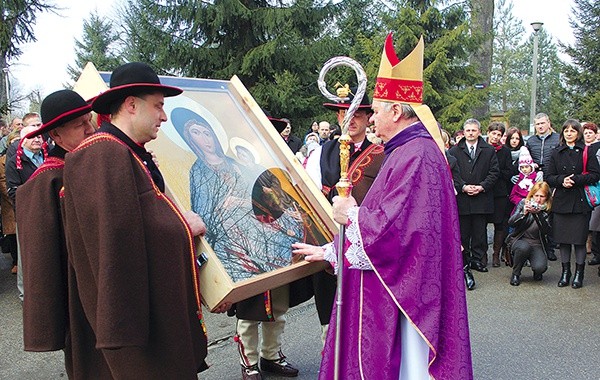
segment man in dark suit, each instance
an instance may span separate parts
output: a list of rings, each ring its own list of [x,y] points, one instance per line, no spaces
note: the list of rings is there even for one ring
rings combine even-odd
[[[488,272],[481,260],[487,253],[486,215],[493,213],[494,209],[492,188],[499,177],[499,167],[494,148],[485,142],[481,136],[481,127],[479,121],[475,119],[469,119],[463,124],[464,137],[460,142],[450,149],[449,153],[457,159],[460,175],[454,178],[454,183],[457,193],[458,210],[466,278],[471,274],[469,268],[482,272]],[[474,288],[474,283],[469,289]]]

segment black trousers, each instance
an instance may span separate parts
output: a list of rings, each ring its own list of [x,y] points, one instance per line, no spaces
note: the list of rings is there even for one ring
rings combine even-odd
[[[521,275],[522,268],[527,260],[529,260],[531,265],[531,270],[536,274],[543,274],[547,269],[547,257],[542,247],[537,245],[533,246],[521,239],[513,243],[512,250],[514,255],[513,274],[516,275]]]
[[[474,214],[472,215],[463,215],[459,216],[461,240],[463,248],[463,257],[474,262],[480,262],[485,254],[487,255],[488,246],[487,241],[487,214]]]
[[[4,243],[7,250],[11,254],[13,266],[17,265],[18,258],[17,257],[17,241],[16,234],[9,234],[4,237],[5,241]]]

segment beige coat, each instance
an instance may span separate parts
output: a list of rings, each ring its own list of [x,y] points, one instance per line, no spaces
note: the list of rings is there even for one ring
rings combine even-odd
[[[7,191],[5,171],[6,159],[6,155],[0,157],[0,206],[2,222],[2,230],[5,235],[14,234],[16,233],[16,224],[15,217],[14,206],[11,200],[8,195]]]

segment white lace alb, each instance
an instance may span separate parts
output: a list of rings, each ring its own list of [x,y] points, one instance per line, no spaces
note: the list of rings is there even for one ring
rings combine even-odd
[[[351,243],[345,254],[345,258],[351,264],[349,269],[371,270],[372,268],[367,258],[366,252],[364,251],[358,220],[358,213],[359,207],[354,206],[348,210],[348,217],[350,222],[346,229],[346,238]],[[338,267],[337,258],[337,251],[334,243],[329,243],[323,246],[324,250],[324,259],[331,263],[335,273],[337,274]]]
[[[358,218],[359,207],[355,206],[348,210],[348,218],[350,222],[347,226],[346,233],[346,237],[350,243],[350,246],[344,255],[351,265],[350,268],[364,270],[373,270],[364,250]]]

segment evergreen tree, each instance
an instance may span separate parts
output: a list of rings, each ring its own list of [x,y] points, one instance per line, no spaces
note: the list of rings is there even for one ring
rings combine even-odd
[[[566,65],[558,56],[558,47],[551,35],[543,28],[538,32],[539,38],[538,65],[538,74],[536,104],[536,113],[543,112],[549,115],[555,129],[560,130],[560,127],[567,118],[571,117],[578,118],[570,106],[567,94],[567,84],[565,76],[563,72]],[[528,65],[529,72],[532,72],[532,66],[531,59],[533,52],[533,33],[527,42],[528,52],[525,59]],[[527,106],[528,114],[530,107],[530,101]],[[526,125],[529,125],[529,120],[528,120]]]
[[[143,60],[156,66],[159,71],[183,76],[222,79],[228,79],[237,74],[260,105],[278,116],[291,118],[301,130],[306,130],[316,110],[320,111],[323,100],[316,85],[318,72],[325,61],[336,53],[341,51],[333,36],[325,32],[339,8],[330,4],[322,4],[316,0],[294,0],[290,2],[259,0],[218,0],[211,2],[184,1],[168,2],[145,0],[129,0],[124,22],[126,31],[126,54],[129,59]]]
[[[596,123],[600,123],[600,35],[596,26],[600,21],[600,0],[574,0],[573,18],[569,21],[574,31],[575,41],[573,45],[564,46],[564,50],[571,58],[572,63],[567,66],[566,74],[571,93],[570,93],[574,106],[571,116],[583,120],[592,121]]]
[[[523,130],[529,130],[530,120],[533,45],[534,37],[533,33],[522,43],[525,32],[519,20],[516,20],[512,12],[513,6],[511,0],[500,0],[497,5],[497,17],[495,23],[493,81],[491,88],[492,110],[503,112],[508,119],[510,124]],[[548,114],[555,127],[561,124],[567,117],[569,109],[564,76],[562,72],[564,64],[559,58],[557,46],[548,32],[543,27],[538,33],[538,64],[536,96],[536,113],[542,112]]]
[[[83,21],[83,36],[82,41],[75,39],[75,48],[76,58],[74,66],[68,65],[67,70],[72,80],[75,81],[79,78],[82,70],[88,62],[92,62],[99,71],[111,71],[123,63],[114,50],[114,46],[119,39],[119,35],[115,30],[112,21],[101,19],[96,12],[90,14],[89,18]]]
[[[521,44],[525,31],[521,23],[513,14],[513,4],[511,0],[499,0],[496,4],[496,13],[494,25],[494,51],[492,63],[492,79],[490,87],[490,111],[503,113],[511,125],[524,130],[528,129],[528,116],[527,105],[529,101],[531,73],[515,69],[526,60],[525,56],[528,52]]]
[[[452,131],[461,127],[464,120],[471,116],[474,109],[482,104],[485,99],[485,94],[474,87],[481,77],[473,66],[469,65],[469,59],[481,42],[471,35],[469,16],[463,4],[455,3],[442,7],[442,1],[397,0],[390,3],[391,8],[382,17],[384,31],[373,44],[377,47],[378,53],[368,65],[367,75],[371,78],[376,76],[382,50],[384,34],[393,30],[396,50],[401,59],[415,47],[420,35],[424,37],[425,44],[424,63],[424,103],[428,105],[444,128]]]

